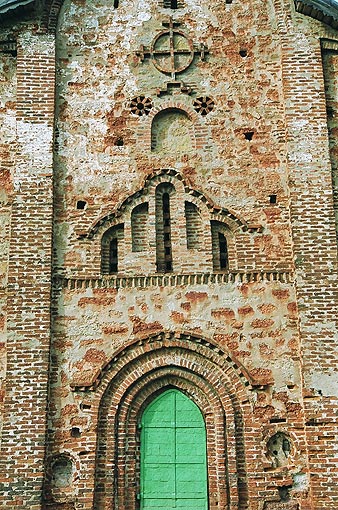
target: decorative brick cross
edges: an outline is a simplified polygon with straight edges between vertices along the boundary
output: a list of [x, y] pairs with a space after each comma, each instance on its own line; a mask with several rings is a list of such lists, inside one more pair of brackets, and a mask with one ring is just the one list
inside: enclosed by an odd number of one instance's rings
[[140, 58], [142, 62], [147, 58], [151, 58], [154, 65], [159, 71], [165, 74], [170, 74], [172, 79], [176, 80], [176, 75], [189, 67], [193, 61], [195, 55], [198, 53], [203, 61], [209, 49], [203, 44], [195, 46], [191, 39], [186, 36], [184, 32], [176, 28], [181, 23], [175, 23], [170, 16], [169, 22], [163, 22], [162, 25], [168, 28], [156, 35], [149, 49], [143, 46], [136, 53]]

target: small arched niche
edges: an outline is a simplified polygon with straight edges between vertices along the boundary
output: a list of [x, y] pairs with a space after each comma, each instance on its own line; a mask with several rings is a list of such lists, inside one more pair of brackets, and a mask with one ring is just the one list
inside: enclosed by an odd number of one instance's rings
[[291, 450], [291, 442], [289, 437], [285, 433], [281, 432], [276, 432], [269, 440], [267, 444], [267, 449], [268, 457], [271, 459], [272, 465], [275, 468], [286, 466], [288, 463], [288, 458], [290, 454]]
[[106, 231], [102, 238], [101, 247], [101, 272], [104, 274], [113, 274], [118, 272], [119, 268], [119, 264], [121, 257], [121, 247], [122, 241], [124, 237], [124, 224], [119, 224], [112, 227]]
[[187, 248], [188, 250], [197, 249], [195, 250], [201, 249], [203, 237], [203, 233], [201, 217], [199, 209], [196, 205], [191, 202], [186, 201], [185, 204], [186, 231]]
[[156, 153], [175, 154], [181, 154], [188, 153], [194, 150], [195, 146], [194, 133], [194, 126], [187, 113], [182, 110], [174, 108], [170, 108], [159, 112], [153, 119], [151, 131], [151, 150]]
[[139, 252], [146, 251], [148, 246], [147, 240], [148, 222], [148, 203], [143, 203], [133, 208], [131, 215], [132, 243], [132, 252]]
[[172, 244], [172, 197], [175, 192], [174, 186], [170, 183], [162, 183], [157, 186], [155, 194], [156, 229], [156, 264], [158, 272], [171, 272], [173, 269]]
[[54, 503], [63, 508], [63, 504], [67, 505], [67, 508], [75, 508], [73, 504], [75, 497], [74, 476], [75, 478], [75, 466], [73, 460], [68, 453], [62, 453], [54, 456], [49, 463], [46, 480], [45, 481], [45, 494], [46, 500]]
[[230, 233], [229, 228], [224, 223], [217, 221], [211, 221], [212, 248], [213, 258], [213, 267], [214, 271], [225, 271], [229, 269], [228, 242], [228, 237]]
[[67, 488], [71, 486], [73, 482], [73, 467], [72, 462], [70, 458], [64, 455], [61, 455], [52, 461], [51, 465], [52, 471], [52, 482], [53, 486], [59, 489], [63, 488]]

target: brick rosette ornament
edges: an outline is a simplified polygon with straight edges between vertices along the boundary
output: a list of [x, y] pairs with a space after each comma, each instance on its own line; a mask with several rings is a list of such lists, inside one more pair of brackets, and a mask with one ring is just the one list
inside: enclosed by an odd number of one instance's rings
[[193, 106], [197, 113], [199, 113], [204, 116], [211, 112], [214, 108], [215, 104], [212, 98], [204, 96], [198, 98], [194, 100]]
[[132, 113], [139, 116], [148, 115], [153, 106], [152, 101], [150, 98], [146, 98], [145, 96], [139, 96], [131, 100], [130, 107]]

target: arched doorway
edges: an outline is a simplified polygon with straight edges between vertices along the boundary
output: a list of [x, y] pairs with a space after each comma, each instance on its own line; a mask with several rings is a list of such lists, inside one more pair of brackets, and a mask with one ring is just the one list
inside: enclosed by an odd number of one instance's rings
[[201, 424], [205, 422], [207, 462], [207, 509], [214, 510], [235, 508], [243, 509], [248, 507], [248, 489], [246, 467], [245, 434], [250, 444], [256, 440], [250, 427], [246, 428], [246, 423], [251, 423], [252, 409], [250, 398], [250, 386], [238, 367], [234, 368], [230, 357], [219, 348], [215, 349], [212, 342], [191, 335], [162, 333], [141, 341], [137, 338], [117, 355], [107, 369], [101, 383], [94, 390], [100, 398], [98, 402], [98, 432], [95, 463], [90, 456], [85, 466], [88, 471], [95, 469], [94, 510], [141, 510], [141, 499], [141, 451], [142, 421], [145, 413], [155, 401], [168, 391], [175, 390], [194, 403], [203, 414]]
[[183, 393], [175, 389], [168, 389], [149, 404], [142, 415], [141, 426], [141, 451], [140, 480], [141, 484], [140, 505], [141, 510], [169, 510], [173, 509], [188, 510], [207, 510], [208, 506], [206, 429], [201, 411], [192, 400]]

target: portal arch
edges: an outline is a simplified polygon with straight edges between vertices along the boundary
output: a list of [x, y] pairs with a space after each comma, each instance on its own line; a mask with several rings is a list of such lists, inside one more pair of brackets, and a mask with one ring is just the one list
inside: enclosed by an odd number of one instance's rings
[[136, 345], [134, 351], [126, 353], [123, 365], [116, 364], [113, 377], [108, 381], [108, 373], [103, 379], [107, 381], [99, 404], [97, 456], [96, 460], [95, 499], [94, 509], [98, 510], [116, 508], [135, 510], [139, 509], [139, 496], [141, 492], [141, 432], [139, 426], [144, 412], [151, 402], [164, 392], [173, 389], [181, 392], [201, 410], [206, 429], [206, 440], [209, 510], [221, 508], [227, 509], [237, 504], [239, 508], [245, 508], [247, 497], [247, 487], [244, 437], [250, 437], [250, 431], [244, 431], [245, 417], [249, 418], [251, 408], [246, 388], [229, 362], [208, 346], [196, 345], [188, 338], [184, 341], [159, 335], [152, 345]]

